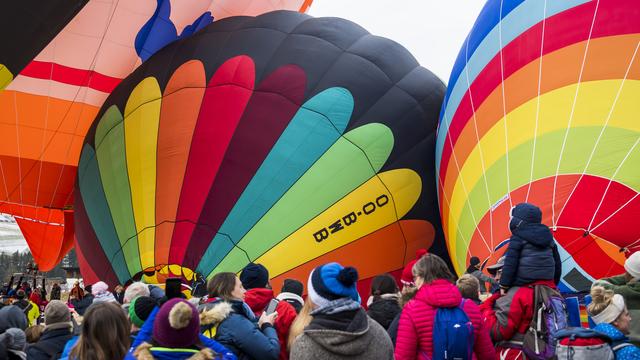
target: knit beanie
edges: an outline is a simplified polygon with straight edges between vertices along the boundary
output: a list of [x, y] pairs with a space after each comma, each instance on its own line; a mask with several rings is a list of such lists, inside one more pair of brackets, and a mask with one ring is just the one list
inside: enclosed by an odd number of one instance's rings
[[314, 304], [320, 307], [327, 305], [331, 301], [341, 298], [348, 297], [360, 303], [360, 297], [356, 287], [356, 283], [358, 279], [358, 273], [356, 269], [352, 267], [344, 267], [337, 263], [333, 262], [315, 268], [311, 273], [308, 280], [308, 294]]
[[624, 267], [627, 272], [628, 273], [635, 279], [640, 279], [640, 252], [635, 252], [629, 256], [626, 260], [624, 264]]
[[71, 321], [71, 317], [69, 309], [65, 303], [59, 300], [51, 300], [48, 304], [45, 309], [45, 325], [51, 325], [57, 323], [63, 323]]
[[480, 263], [480, 259], [476, 256], [474, 256], [470, 258], [470, 266], [477, 267]]
[[156, 305], [156, 301], [152, 298], [148, 296], [139, 296], [134, 299], [130, 304], [128, 310], [130, 319], [133, 325], [141, 328]]
[[8, 350], [24, 351], [26, 347], [27, 342], [26, 341], [26, 336], [24, 331], [18, 328], [8, 328], [1, 336], [0, 341], [4, 341], [3, 342]]
[[255, 288], [264, 288], [267, 286], [269, 278], [269, 273], [267, 269], [262, 264], [249, 263], [242, 271], [239, 277], [245, 289], [248, 290]]
[[542, 213], [539, 207], [529, 203], [518, 203], [511, 211], [510, 228], [512, 231], [516, 229], [520, 226], [525, 223], [541, 223], [542, 219]]
[[108, 291], [108, 286], [105, 282], [101, 281], [98, 282], [92, 285], [91, 289], [91, 293], [95, 296], [103, 293]]
[[412, 269], [414, 265], [420, 258], [426, 254], [427, 254], [427, 250], [425, 249], [418, 249], [416, 252], [416, 258], [408, 263], [407, 264], [404, 268], [402, 272], [401, 279], [401, 283], [404, 285], [410, 286], [410, 285], [414, 284]]
[[153, 338], [159, 345], [170, 348], [187, 348], [196, 343], [199, 339], [200, 322], [199, 317], [199, 313], [194, 305], [183, 299], [177, 298], [173, 298], [163, 304], [156, 316], [153, 328]]
[[295, 294], [299, 296], [302, 296], [303, 292], [303, 286], [302, 282], [299, 281], [294, 279], [285, 279], [282, 287], [281, 292], [286, 292]]

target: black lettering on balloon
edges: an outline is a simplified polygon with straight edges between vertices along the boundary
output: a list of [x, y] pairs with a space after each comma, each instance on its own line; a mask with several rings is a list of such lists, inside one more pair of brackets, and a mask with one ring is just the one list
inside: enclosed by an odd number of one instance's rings
[[357, 221], [357, 217], [355, 213], [353, 212], [351, 212], [351, 213], [343, 217], [342, 220], [346, 226], [348, 226], [356, 222]]
[[362, 209], [364, 213], [364, 214], [368, 215], [374, 212], [376, 208], [376, 205], [372, 202], [368, 202], [370, 203], [365, 204]]
[[332, 234], [344, 229], [344, 227], [340, 220], [337, 220], [337, 221], [330, 225], [329, 227], [331, 230], [331, 234]]
[[389, 200], [388, 196], [385, 194], [383, 194], [376, 199], [376, 204], [378, 207], [382, 207], [388, 204]]
[[329, 233], [326, 228], [324, 228], [314, 233], [314, 237], [316, 242], [321, 242], [329, 237]]

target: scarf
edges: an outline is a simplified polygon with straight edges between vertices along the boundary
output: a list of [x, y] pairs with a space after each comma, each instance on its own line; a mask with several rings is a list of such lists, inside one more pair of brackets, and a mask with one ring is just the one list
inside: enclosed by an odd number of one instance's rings
[[330, 315], [342, 312], [356, 310], [360, 308], [360, 304], [352, 299], [348, 297], [344, 297], [329, 302], [325, 305], [315, 309], [311, 313], [312, 316], [320, 314]]

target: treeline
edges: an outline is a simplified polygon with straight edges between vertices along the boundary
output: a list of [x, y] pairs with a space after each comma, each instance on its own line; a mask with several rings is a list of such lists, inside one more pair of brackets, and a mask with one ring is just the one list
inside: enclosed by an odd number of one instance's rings
[[[33, 257], [29, 251], [21, 252], [17, 251], [13, 253], [0, 252], [0, 279], [3, 283], [8, 282], [11, 276], [16, 273], [26, 273], [33, 269], [35, 263]], [[62, 267], [77, 267], [77, 259], [73, 248], [68, 255], [52, 270], [48, 272], [38, 272], [38, 276], [45, 275], [45, 277], [55, 277], [66, 278], [66, 272]]]

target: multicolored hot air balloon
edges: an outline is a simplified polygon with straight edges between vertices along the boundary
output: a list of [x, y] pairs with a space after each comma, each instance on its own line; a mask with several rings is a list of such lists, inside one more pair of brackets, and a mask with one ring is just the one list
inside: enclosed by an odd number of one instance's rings
[[0, 204], [0, 212], [14, 215], [40, 268], [45, 271], [55, 266], [73, 244], [73, 185], [84, 137], [106, 98], [119, 82], [159, 49], [176, 40], [189, 36], [213, 21], [235, 15], [256, 15], [278, 9], [306, 11], [312, 0], [108, 0], [48, 1], [11, 1], [0, 14], [0, 54], [0, 89], [9, 83], [0, 93]]
[[543, 209], [543, 222], [551, 227], [560, 250], [563, 263], [562, 290], [569, 291], [588, 289], [593, 279], [623, 272], [624, 250], [635, 252], [640, 244], [640, 227], [633, 225], [640, 213], [640, 178], [638, 171], [640, 167], [640, 100], [640, 9], [634, 1], [601, 0], [597, 1], [490, 0], [486, 4], [461, 50], [452, 73], [440, 120], [436, 150], [436, 159], [440, 207], [450, 255], [457, 270], [462, 272], [470, 256], [475, 255], [492, 262], [501, 254], [509, 236], [508, 224], [510, 207], [524, 200], [536, 204]]
[[[234, 17], [211, 24], [195, 36], [172, 44], [156, 54], [119, 85], [103, 106], [87, 136], [81, 154], [75, 194], [75, 226], [78, 245], [84, 255], [83, 277], [121, 283], [148, 274], [147, 281], [161, 281], [164, 276], [182, 275], [188, 280], [194, 271], [208, 277], [219, 271], [240, 271], [250, 260], [268, 266], [275, 287], [286, 277], [304, 279], [315, 265], [336, 260], [356, 266], [364, 280], [382, 272], [396, 271], [412, 258], [417, 248], [431, 247], [439, 222], [434, 182], [433, 148], [438, 114], [445, 86], [397, 43], [370, 34], [354, 23], [336, 18], [314, 18], [294, 12], [278, 11], [255, 17]], [[444, 242], [436, 242], [431, 250], [446, 256]]]

